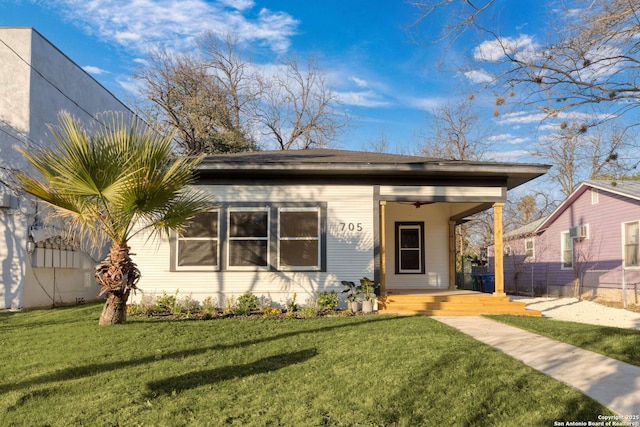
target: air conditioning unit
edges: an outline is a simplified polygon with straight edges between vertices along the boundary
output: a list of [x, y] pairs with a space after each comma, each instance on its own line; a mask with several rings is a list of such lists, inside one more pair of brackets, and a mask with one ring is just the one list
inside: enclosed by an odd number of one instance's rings
[[569, 230], [569, 236], [574, 239], [580, 239], [580, 240], [589, 238], [588, 237], [589, 232], [588, 234], [589, 227], [588, 229], [588, 224], [583, 224], [583, 225], [572, 227]]
[[589, 234], [588, 231], [589, 231], [588, 226], [586, 223], [585, 225], [581, 225], [578, 227], [577, 236], [578, 234], [577, 238], [582, 239], [587, 239]]

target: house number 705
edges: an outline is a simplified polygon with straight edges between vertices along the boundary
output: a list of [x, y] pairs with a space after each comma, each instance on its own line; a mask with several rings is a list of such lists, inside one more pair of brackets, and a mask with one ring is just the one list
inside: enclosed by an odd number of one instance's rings
[[340, 223], [340, 231], [357, 231], [359, 232], [363, 230], [362, 223]]

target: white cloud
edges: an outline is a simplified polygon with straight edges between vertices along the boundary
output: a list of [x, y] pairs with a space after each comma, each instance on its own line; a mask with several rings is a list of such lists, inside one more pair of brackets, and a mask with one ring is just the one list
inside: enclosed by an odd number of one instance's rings
[[446, 103], [447, 99], [443, 98], [433, 97], [404, 97], [401, 101], [402, 105], [426, 111], [430, 111], [432, 112]]
[[507, 133], [505, 134], [493, 135], [488, 138], [489, 142], [494, 143], [516, 144], [520, 144], [528, 141], [529, 139], [527, 138], [515, 136], [511, 134]]
[[252, 0], [220, 0], [220, 4], [221, 3], [227, 6], [238, 10], [242, 10], [249, 9], [255, 6], [255, 2]]
[[128, 93], [132, 95], [139, 96], [141, 92], [141, 82], [130, 77], [121, 77], [123, 76], [117, 78], [117, 83]]
[[483, 84], [486, 83], [490, 83], [494, 81], [495, 77], [489, 73], [483, 70], [473, 70], [464, 73], [468, 80], [469, 80], [473, 83]]
[[354, 76], [350, 76], [349, 79], [349, 80], [353, 82], [359, 87], [364, 88], [369, 87], [369, 83], [365, 80]]
[[267, 46], [278, 52], [284, 52], [291, 46], [290, 38], [296, 33], [299, 22], [287, 13], [261, 9], [255, 17], [250, 17], [248, 13], [256, 4], [251, 0], [220, 0], [216, 1], [196, 0], [133, 0], [125, 2], [117, 0], [55, 0], [50, 3], [68, 18], [87, 31], [108, 43], [114, 42], [138, 53], [144, 53], [155, 48], [162, 47], [167, 49], [184, 51], [193, 48], [194, 40], [206, 31], [211, 31], [218, 35], [232, 34], [241, 42], [249, 42]]
[[505, 58], [506, 54], [517, 57], [528, 57], [534, 54], [539, 48], [538, 44], [534, 42], [533, 37], [526, 35], [521, 35], [517, 38], [505, 37], [494, 40], [485, 41], [475, 48], [473, 54], [475, 60], [483, 61], [495, 62]]
[[559, 121], [572, 122], [585, 122], [597, 120], [609, 119], [615, 116], [608, 114], [587, 113], [575, 111], [562, 111], [552, 116], [544, 112], [532, 111], [519, 111], [521, 112], [510, 113], [506, 113], [500, 116], [497, 122], [502, 125], [509, 124], [529, 124], [538, 123], [544, 126], [552, 126]]
[[95, 66], [84, 66], [83, 69], [87, 72], [94, 75], [98, 75], [108, 73], [108, 71], [107, 71]]
[[370, 90], [365, 91], [336, 91], [334, 92], [337, 98], [342, 104], [363, 107], [386, 107], [390, 105], [390, 102], [383, 100], [379, 94]]
[[505, 151], [485, 152], [485, 158], [500, 162], [513, 162], [527, 160], [531, 155], [528, 151], [524, 150], [515, 150], [511, 151]]

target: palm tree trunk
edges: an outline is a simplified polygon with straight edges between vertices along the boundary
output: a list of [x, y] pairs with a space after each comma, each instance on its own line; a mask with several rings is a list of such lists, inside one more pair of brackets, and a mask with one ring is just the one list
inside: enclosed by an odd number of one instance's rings
[[125, 323], [126, 319], [126, 314], [128, 293], [124, 296], [120, 296], [113, 292], [112, 292], [107, 295], [107, 300], [104, 306], [99, 322], [100, 325], [117, 324]]
[[112, 245], [110, 252], [102, 263], [97, 266], [95, 274], [96, 279], [101, 288], [100, 295], [107, 294], [107, 300], [98, 324], [102, 325], [124, 323], [126, 320], [126, 305], [131, 291], [137, 289], [136, 285], [140, 277], [140, 272], [131, 258], [130, 249], [126, 244], [116, 244]]

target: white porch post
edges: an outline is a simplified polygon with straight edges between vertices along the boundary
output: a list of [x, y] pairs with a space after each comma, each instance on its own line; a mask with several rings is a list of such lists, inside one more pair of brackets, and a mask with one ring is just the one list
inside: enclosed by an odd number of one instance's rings
[[504, 276], [503, 257], [504, 253], [503, 242], [503, 211], [504, 203], [494, 203], [493, 207], [494, 215], [494, 244], [495, 278], [495, 290], [493, 294], [495, 296], [506, 296], [504, 289]]

